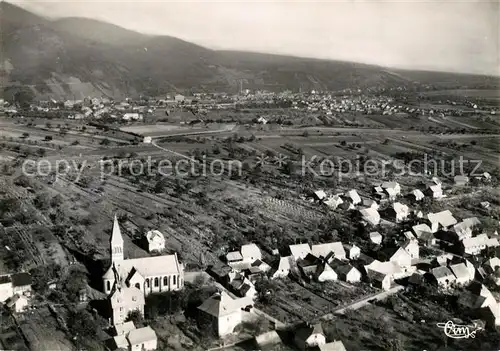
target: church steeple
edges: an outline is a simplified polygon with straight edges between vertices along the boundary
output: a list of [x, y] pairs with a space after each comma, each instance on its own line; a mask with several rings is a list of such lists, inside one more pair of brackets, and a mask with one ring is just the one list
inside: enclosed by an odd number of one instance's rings
[[111, 255], [112, 263], [124, 260], [124, 256], [123, 252], [124, 246], [123, 238], [121, 232], [118, 222], [116, 214], [115, 213], [114, 220], [110, 245], [111, 243]]

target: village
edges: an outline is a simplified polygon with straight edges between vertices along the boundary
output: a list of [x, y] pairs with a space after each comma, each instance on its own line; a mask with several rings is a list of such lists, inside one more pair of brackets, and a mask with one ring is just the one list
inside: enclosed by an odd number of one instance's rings
[[[103, 256], [105, 264], [99, 269], [90, 270], [91, 264], [85, 257], [71, 260], [66, 272], [50, 273], [51, 279], [36, 269], [26, 270], [3, 275], [0, 279], [1, 300], [18, 325], [38, 309], [48, 308], [66, 333], [73, 333], [88, 348], [103, 347], [107, 349], [146, 350], [163, 349], [167, 344], [174, 349], [202, 348], [207, 349], [290, 349], [353, 350], [352, 341], [331, 330], [331, 322], [378, 304], [394, 296], [406, 296], [455, 298], [461, 314], [458, 320], [486, 332], [500, 325], [499, 285], [500, 281], [498, 194], [498, 178], [487, 171], [467, 175], [461, 174], [446, 178], [423, 174], [419, 182], [407, 182], [411, 177], [400, 178], [408, 185], [401, 185], [397, 180], [369, 181], [350, 188], [352, 181], [334, 188], [323, 185], [320, 189], [302, 190], [299, 201], [321, 217], [338, 222], [332, 232], [305, 238], [295, 237], [294, 243], [279, 238], [279, 230], [267, 240], [228, 240], [222, 248], [212, 247], [211, 252], [197, 252], [183, 246], [182, 252], [177, 252], [178, 245], [169, 247], [171, 233], [150, 224], [131, 239], [123, 234], [120, 221], [132, 222], [131, 214], [117, 217], [116, 210], [123, 212], [123, 203], [115, 210], [100, 201], [95, 203], [110, 214], [101, 213], [105, 232]], [[203, 339], [193, 337], [189, 343], [165, 333], [155, 320], [161, 310], [182, 321], [182, 334], [189, 338], [192, 327], [202, 331]], [[323, 301], [311, 310], [299, 308], [301, 302], [289, 300], [288, 291], [308, 291], [309, 297], [299, 297], [305, 301]], [[53, 296], [62, 287], [75, 311], [63, 312]], [[52, 216], [50, 208], [59, 208], [52, 198], [48, 208], [37, 204], [41, 199], [37, 196], [34, 201], [36, 217]], [[76, 323], [70, 316], [85, 314], [100, 323], [98, 327]], [[16, 326], [7, 328], [2, 344], [15, 345]], [[448, 206], [464, 200], [477, 204], [473, 208], [450, 210]], [[131, 244], [148, 253], [137, 257], [126, 257], [133, 251]], [[72, 245], [62, 248], [68, 257], [85, 255], [79, 247], [73, 255], [68, 252]], [[30, 180], [31, 187], [38, 187], [46, 177], [37, 177]], [[186, 251], [200, 262], [195, 268], [190, 257], [185, 263]], [[13, 204], [3, 203], [3, 212], [12, 213]], [[397, 351], [398, 345], [389, 343], [380, 347]], [[79, 190], [88, 200], [90, 192], [80, 185]], [[337, 225], [344, 220], [350, 222], [349, 229]], [[4, 233], [16, 228], [4, 222]], [[51, 186], [63, 186], [64, 176]], [[63, 280], [79, 277], [79, 284]], [[274, 200], [282, 210], [287, 207], [279, 200]], [[87, 344], [92, 334], [94, 343]], [[330, 296], [329, 289], [337, 292]]]

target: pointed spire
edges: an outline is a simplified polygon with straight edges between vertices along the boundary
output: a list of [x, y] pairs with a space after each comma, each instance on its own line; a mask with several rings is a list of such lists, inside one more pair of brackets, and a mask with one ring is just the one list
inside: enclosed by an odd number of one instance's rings
[[111, 252], [111, 256], [112, 262], [123, 261], [124, 257], [124, 243], [123, 239], [116, 214], [115, 213], [110, 243]]
[[123, 242], [123, 240], [117, 217], [115, 213], [114, 217], [114, 221], [112, 230], [112, 234], [111, 239], [112, 243], [118, 243]]

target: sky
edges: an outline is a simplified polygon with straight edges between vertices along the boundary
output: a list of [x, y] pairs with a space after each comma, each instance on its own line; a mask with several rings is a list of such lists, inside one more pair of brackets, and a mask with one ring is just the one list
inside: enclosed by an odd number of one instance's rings
[[144, 33], [169, 35], [210, 48], [251, 51], [360, 62], [398, 68], [421, 69], [500, 75], [500, 49], [499, 0], [488, 1], [468, 0], [405, 0], [391, 1], [369, 0], [293, 1], [292, 0], [247, 2], [234, 0], [218, 1], [199, 0], [195, 1], [102, 1], [88, 0], [84, 1], [66, 0], [55, 1], [23, 0], [9, 1], [38, 14], [53, 18], [68, 17], [85, 17], [101, 20]]

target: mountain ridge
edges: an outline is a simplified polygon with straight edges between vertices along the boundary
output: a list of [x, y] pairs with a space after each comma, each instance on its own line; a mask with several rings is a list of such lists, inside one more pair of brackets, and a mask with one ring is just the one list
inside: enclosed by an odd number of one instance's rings
[[4, 94], [21, 89], [28, 89], [37, 97], [79, 98], [105, 95], [115, 98], [145, 94], [157, 96], [173, 91], [184, 92], [191, 90], [234, 92], [241, 88], [275, 90], [338, 90], [346, 88], [391, 87], [403, 85], [409, 87], [419, 84], [439, 84], [444, 87], [474, 85], [498, 85], [499, 77], [436, 72], [400, 70], [360, 63], [230, 50], [214, 50], [170, 36], [144, 34], [101, 21], [86, 18], [74, 17], [52, 20], [38, 16], [11, 4], [3, 2], [0, 6], [2, 45], [0, 72]]

